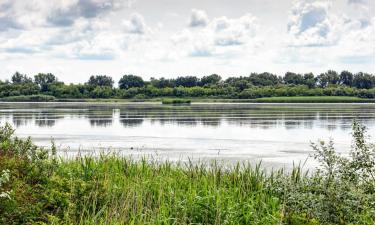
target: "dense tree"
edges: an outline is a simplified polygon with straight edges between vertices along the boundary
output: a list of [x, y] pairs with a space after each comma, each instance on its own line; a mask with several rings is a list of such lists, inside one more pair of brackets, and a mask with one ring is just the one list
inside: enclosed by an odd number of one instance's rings
[[108, 98], [112, 97], [114, 93], [113, 94], [113, 89], [109, 86], [96, 86], [94, 90], [90, 93], [90, 97], [95, 98]]
[[353, 84], [353, 74], [350, 72], [346, 71], [342, 71], [340, 75], [340, 84], [342, 84], [348, 86], [352, 86]]
[[94, 87], [113, 87], [114, 82], [112, 78], [106, 75], [95, 75], [90, 77], [88, 82], [86, 83], [89, 85], [90, 85]]
[[184, 77], [178, 77], [175, 82], [176, 86], [179, 87], [179, 86], [186, 87], [193, 87], [198, 85], [198, 78], [194, 76], [186, 76]]
[[323, 88], [328, 86], [329, 85], [334, 85], [339, 84], [340, 80], [340, 78], [337, 72], [332, 70], [330, 70], [325, 73], [320, 74], [317, 78], [318, 84], [319, 86]]
[[202, 77], [200, 81], [200, 85], [203, 86], [217, 85], [221, 80], [222, 79], [221, 76], [220, 76], [216, 74], [212, 74], [212, 75]]
[[92, 76], [89, 82], [82, 84], [66, 84], [59, 82], [53, 74], [39, 74], [35, 76], [34, 81], [26, 76], [19, 73], [13, 74], [11, 83], [8, 80], [0, 81], [0, 98], [12, 96], [42, 94], [49, 95], [59, 98], [141, 98], [164, 97], [197, 97], [230, 98], [254, 98], [280, 96], [353, 96], [368, 98], [375, 98], [375, 79], [374, 75], [365, 73], [358, 73], [354, 75], [349, 72], [344, 71], [339, 74], [334, 71], [328, 71], [316, 77], [311, 73], [302, 75], [289, 72], [282, 78], [270, 73], [264, 73], [260, 74], [254, 73], [249, 76], [230, 77], [222, 81], [220, 76], [215, 74], [204, 77], [200, 79], [194, 76], [182, 77], [175, 79], [168, 79], [162, 78], [158, 79], [152, 78], [149, 82], [144, 80], [140, 77], [132, 75], [126, 75], [121, 78], [119, 82], [119, 88], [113, 88], [113, 82], [112, 78], [105, 76]]
[[305, 83], [303, 76], [300, 74], [293, 73], [291, 72], [287, 72], [284, 77], [283, 79], [285, 84], [288, 84], [301, 85]]
[[49, 90], [49, 85], [55, 83], [53, 82], [57, 82], [58, 80], [53, 74], [49, 73], [45, 74], [44, 73], [40, 73], [34, 76], [34, 81], [40, 88], [42, 92], [45, 92]]
[[369, 74], [360, 72], [355, 75], [353, 81], [353, 86], [360, 89], [369, 89], [374, 87], [375, 85], [375, 77]]
[[244, 77], [240, 76], [242, 77], [231, 77], [227, 79], [226, 79], [224, 83], [230, 86], [234, 87], [238, 90], [241, 91], [248, 88], [252, 86], [252, 85], [249, 78], [248, 77]]
[[250, 81], [253, 85], [258, 86], [270, 86], [280, 84], [281, 79], [277, 76], [273, 74], [265, 72], [265, 73], [258, 74], [256, 73], [252, 73], [249, 78]]
[[315, 78], [313, 73], [306, 73], [308, 74], [304, 74], [303, 78], [304, 80], [304, 84], [308, 86], [310, 88], [314, 88], [316, 85], [316, 78]]
[[122, 89], [127, 89], [135, 87], [142, 87], [146, 84], [145, 83], [142, 78], [142, 77], [137, 76], [133, 75], [124, 75], [119, 81], [119, 88]]
[[152, 86], [158, 88], [164, 88], [171, 87], [175, 87], [175, 81], [171, 79], [166, 79], [163, 77], [159, 79], [153, 78], [151, 78], [151, 82], [150, 80]]
[[32, 78], [30, 78], [26, 75], [22, 74], [18, 72], [16, 72], [12, 77], [11, 79], [13, 84], [17, 84], [32, 83]]

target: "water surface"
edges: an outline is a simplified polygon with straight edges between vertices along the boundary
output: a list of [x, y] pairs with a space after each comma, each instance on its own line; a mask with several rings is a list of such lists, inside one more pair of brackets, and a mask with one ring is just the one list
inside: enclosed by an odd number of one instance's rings
[[16, 135], [23, 137], [31, 136], [38, 145], [49, 146], [53, 137], [62, 155], [73, 156], [79, 152], [87, 154], [97, 151], [119, 151], [123, 154], [135, 157], [146, 155], [161, 159], [176, 160], [206, 160], [217, 159], [227, 162], [247, 161], [254, 162], [262, 161], [266, 165], [278, 166], [289, 165], [293, 162], [304, 161], [311, 152], [310, 141], [333, 138], [336, 144], [337, 149], [344, 154], [348, 152], [351, 142], [350, 134], [352, 119], [357, 118], [368, 127], [370, 135], [375, 136], [375, 105], [371, 104], [193, 104], [189, 106], [175, 106], [145, 103], [122, 104], [62, 103], [0, 103], [0, 123], [10, 122], [16, 129]]

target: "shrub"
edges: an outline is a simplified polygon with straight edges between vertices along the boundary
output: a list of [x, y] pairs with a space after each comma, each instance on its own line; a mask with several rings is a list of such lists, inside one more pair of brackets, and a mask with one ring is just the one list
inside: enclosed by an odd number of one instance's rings
[[314, 157], [320, 164], [316, 171], [310, 175], [301, 173], [303, 172], [299, 169], [294, 170], [289, 179], [280, 176], [272, 188], [282, 187], [276, 190], [284, 200], [284, 207], [286, 218], [291, 222], [295, 220], [297, 214], [299, 219], [310, 221], [313, 220], [319, 221], [319, 224], [373, 224], [375, 220], [374, 204], [375, 200], [375, 147], [366, 140], [366, 128], [354, 121], [353, 126], [353, 146], [349, 157], [344, 157], [338, 154], [331, 139], [327, 144], [323, 141], [317, 144], [313, 143]]
[[365, 127], [354, 121], [353, 128], [353, 146], [348, 158], [336, 153], [333, 141], [312, 144], [315, 159], [321, 164], [314, 172], [304, 172], [300, 166], [289, 172], [283, 170], [267, 173], [258, 166], [244, 165], [237, 164], [233, 167], [223, 167], [215, 163], [209, 165], [188, 163], [182, 164], [161, 163], [145, 159], [134, 161], [116, 156], [85, 157], [67, 160], [57, 158], [54, 143], [50, 149], [43, 149], [33, 144], [30, 139], [23, 140], [13, 136], [14, 130], [7, 124], [0, 128], [0, 202], [0, 224], [312, 224], [374, 224], [375, 220], [375, 146], [368, 141]]
[[26, 95], [22, 95], [20, 96], [13, 96], [1, 98], [0, 101], [9, 102], [46, 102], [55, 101], [56, 99], [55, 97], [47, 95], [32, 95], [24, 96]]

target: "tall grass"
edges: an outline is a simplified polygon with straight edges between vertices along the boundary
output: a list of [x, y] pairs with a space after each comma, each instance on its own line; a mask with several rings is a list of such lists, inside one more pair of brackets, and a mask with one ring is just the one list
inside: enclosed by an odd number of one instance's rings
[[269, 97], [254, 99], [253, 102], [262, 103], [370, 103], [375, 102], [375, 100], [356, 97], [344, 96], [296, 96], [292, 97]]
[[[248, 164], [238, 164], [229, 168], [213, 163], [209, 165], [188, 163], [161, 163], [146, 159], [136, 161], [114, 155], [104, 155], [97, 157], [85, 157], [69, 160], [57, 158], [54, 144], [50, 150], [37, 147], [29, 140], [23, 140], [13, 137], [13, 129], [8, 125], [0, 129], [0, 171], [6, 171], [8, 178], [3, 179], [0, 185], [0, 193], [6, 193], [10, 196], [0, 199], [0, 224], [170, 224], [374, 224], [374, 180], [369, 176], [374, 170], [372, 151], [364, 140], [364, 132], [359, 125], [355, 125], [354, 136], [359, 150], [354, 150], [355, 156], [346, 160], [336, 155], [331, 145], [322, 144], [314, 146], [317, 158], [322, 164], [321, 170], [311, 173], [305, 173], [298, 167], [289, 172], [281, 170], [267, 173], [259, 166], [253, 167]], [[349, 171], [341, 171], [344, 165], [353, 169]]]

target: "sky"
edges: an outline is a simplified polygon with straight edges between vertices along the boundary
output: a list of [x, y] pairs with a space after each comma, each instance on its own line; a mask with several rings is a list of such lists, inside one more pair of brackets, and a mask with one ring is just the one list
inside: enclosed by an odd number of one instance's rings
[[252, 72], [270, 72], [282, 75], [288, 71], [303, 73], [309, 72], [320, 73], [329, 69], [375, 73], [375, 0], [369, 0], [48, 0], [0, 0], [0, 79], [8, 79], [17, 71], [31, 76], [39, 72], [55, 74], [61, 81], [78, 83], [87, 81], [90, 75], [110, 75], [117, 81], [122, 75], [133, 74], [141, 76], [146, 80], [152, 77], [172, 77], [194, 75], [199, 77], [215, 73], [223, 77], [248, 75]]

